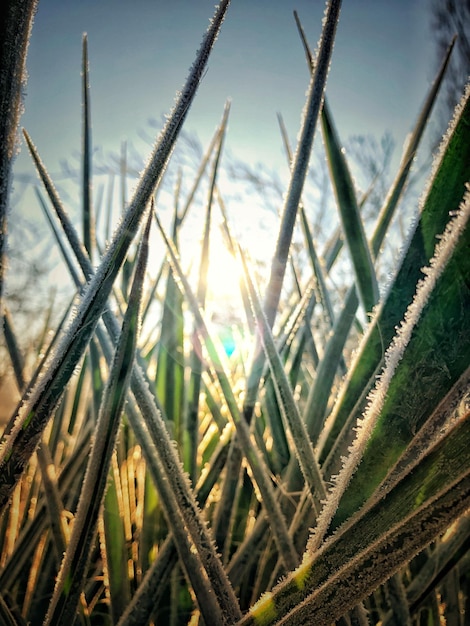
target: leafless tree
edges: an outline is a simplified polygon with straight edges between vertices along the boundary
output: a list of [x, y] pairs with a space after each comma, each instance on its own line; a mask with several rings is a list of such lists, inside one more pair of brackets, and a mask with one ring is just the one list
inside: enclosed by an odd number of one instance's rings
[[445, 126], [439, 128], [439, 132], [443, 131], [452, 114], [454, 108], [462, 94], [470, 75], [470, 0], [431, 0], [431, 27], [436, 47], [436, 66], [439, 64], [452, 38], [457, 34], [457, 37], [443, 86], [443, 95], [439, 123]]

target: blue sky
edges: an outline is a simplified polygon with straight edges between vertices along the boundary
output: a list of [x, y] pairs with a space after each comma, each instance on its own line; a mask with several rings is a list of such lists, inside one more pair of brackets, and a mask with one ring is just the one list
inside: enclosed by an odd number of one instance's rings
[[[61, 158], [68, 158], [80, 148], [80, 73], [82, 32], [88, 32], [92, 97], [93, 140], [106, 154], [119, 152], [121, 141], [128, 140], [139, 150], [149, 150], [138, 137], [141, 130], [149, 130], [148, 119], [158, 119], [171, 109], [176, 91], [181, 87], [213, 10], [214, 0], [40, 0], [30, 45], [27, 65], [29, 76], [21, 125], [27, 129], [49, 168], [55, 171]], [[312, 47], [317, 45], [324, 8], [324, 0], [233, 0], [195, 102], [188, 116], [185, 129], [196, 133], [203, 143], [208, 141], [221, 117], [225, 99], [232, 98], [231, 118], [226, 145], [230, 152], [251, 163], [262, 162], [279, 169], [285, 162], [276, 117], [277, 111], [283, 114], [291, 138], [297, 135], [309, 77], [292, 13], [297, 9]], [[436, 62], [429, 29], [428, 0], [344, 0], [327, 88], [330, 103], [341, 137], [345, 139], [352, 134], [372, 134], [379, 138], [387, 130], [393, 134], [399, 151], [415, 119], [436, 67]], [[23, 147], [15, 169], [23, 171], [30, 166]]]

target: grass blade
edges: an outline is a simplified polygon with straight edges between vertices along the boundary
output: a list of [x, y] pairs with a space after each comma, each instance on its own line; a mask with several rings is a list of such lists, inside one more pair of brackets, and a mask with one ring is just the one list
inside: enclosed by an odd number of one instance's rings
[[[428, 595], [432, 590], [436, 588], [446, 575], [455, 565], [468, 551], [470, 540], [470, 516], [467, 511], [458, 521], [450, 533], [448, 537], [442, 538], [434, 551], [418, 574], [408, 586], [406, 590], [407, 600], [410, 606], [410, 611], [414, 612]], [[384, 626], [389, 624], [387, 615], [384, 621]]]
[[15, 377], [19, 390], [23, 391], [25, 387], [25, 381], [23, 373], [24, 369], [24, 359], [19, 348], [14, 331], [11, 316], [8, 309], [5, 307], [3, 314], [3, 325], [5, 341], [12, 364]]
[[324, 100], [322, 112], [322, 124], [323, 134], [331, 177], [342, 222], [343, 231], [350, 253], [355, 275], [355, 283], [359, 298], [366, 313], [370, 315], [379, 299], [379, 291], [372, 258], [360, 213], [353, 182], [340, 142], [338, 135], [333, 123], [326, 99]]
[[[323, 98], [326, 81], [341, 4], [341, 0], [331, 0], [327, 3], [326, 16], [319, 46], [318, 62], [310, 82], [304, 116], [302, 122], [299, 141], [293, 162], [290, 181], [284, 206], [283, 216], [265, 297], [264, 310], [269, 326], [273, 326], [278, 307], [296, 217], [308, 165], [317, 120]], [[248, 381], [246, 398], [243, 410], [246, 420], [251, 419], [264, 362], [264, 353], [260, 350], [256, 353], [261, 355], [254, 360]]]
[[[327, 323], [331, 326], [334, 326], [335, 317], [331, 300], [326, 284], [325, 275], [331, 267], [326, 264], [325, 269], [317, 254], [304, 206], [300, 205], [301, 222], [302, 228], [307, 246], [312, 267], [316, 280], [316, 290], [318, 293], [318, 298], [321, 303]], [[289, 165], [291, 165], [292, 157], [292, 152], [289, 143], [287, 132], [282, 117], [278, 114], [278, 121], [280, 126], [281, 134]], [[318, 355], [309, 325], [305, 322], [304, 329], [305, 341], [308, 340], [311, 347], [314, 364], [318, 366]], [[341, 358], [340, 364], [343, 371], [345, 371], [346, 367], [343, 359]], [[315, 295], [310, 305], [313, 312], [315, 304]], [[299, 28], [301, 28], [296, 12], [294, 14]]]
[[314, 506], [317, 507], [326, 494], [321, 472], [313, 452], [305, 425], [298, 410], [291, 388], [278, 352], [277, 352], [268, 323], [263, 313], [261, 304], [250, 276], [247, 264], [243, 254], [240, 249], [240, 255], [243, 266], [245, 278], [252, 302], [253, 309], [258, 326], [259, 332], [268, 361], [275, 386], [282, 415], [291, 434], [297, 458], [306, 482], [310, 490]]
[[116, 277], [138, 228], [147, 203], [163, 172], [204, 71], [213, 44], [218, 33], [229, 2], [222, 0], [200, 48], [184, 88], [142, 175], [131, 202], [94, 278], [89, 283], [85, 294], [48, 370], [47, 375], [34, 391], [30, 400], [22, 411], [21, 417], [7, 440], [3, 439], [0, 454], [0, 511], [4, 508], [15, 485], [34, 449], [74, 369], [87, 345], [104, 307]]
[[49, 209], [41, 193], [37, 187], [35, 187], [35, 192], [44, 213], [53, 231], [57, 243], [70, 275], [74, 283], [77, 288], [81, 287], [83, 283], [80, 279], [74, 263], [64, 244], [56, 223], [53, 219]]
[[[341, 217], [345, 236], [350, 252], [356, 279], [356, 287], [366, 314], [370, 313], [379, 300], [379, 291], [371, 253], [366, 237], [353, 183], [336, 130], [333, 124], [327, 102], [325, 97], [322, 109], [322, 124], [323, 134], [333, 187]], [[313, 71], [315, 62], [306, 39], [298, 14], [294, 11], [295, 20], [304, 48], [309, 68]], [[335, 254], [333, 251], [329, 258], [334, 258]]]
[[[35, 517], [23, 528], [22, 533], [15, 546], [15, 550], [4, 565], [0, 574], [0, 588], [7, 590], [19, 579], [21, 572], [25, 570], [28, 562], [32, 557], [32, 553], [38, 545], [40, 536], [44, 533], [49, 522], [46, 504], [43, 498], [38, 504]], [[75, 482], [80, 469], [84, 464], [89, 453], [90, 427], [85, 427], [84, 431], [73, 452], [63, 467], [58, 479], [58, 483], [61, 499], [65, 500], [68, 493], [75, 491]]]
[[3, 311], [2, 300], [5, 268], [4, 261], [4, 252], [6, 244], [7, 223], [13, 159], [16, 153], [17, 130], [21, 113], [21, 104], [24, 87], [27, 50], [34, 17], [37, 6], [39, 0], [29, 0], [25, 1], [11, 0], [3, 3], [0, 12], [0, 190], [0, 311]]
[[317, 290], [327, 324], [331, 327], [334, 325], [335, 318], [333, 308], [324, 275], [325, 273], [316, 251], [311, 232], [304, 207], [300, 205], [300, 211], [302, 228], [307, 245], [308, 251], [316, 281]]
[[96, 533], [98, 518], [104, 495], [121, 415], [125, 400], [132, 370], [131, 364], [134, 358], [140, 321], [140, 307], [142, 295], [142, 288], [148, 256], [148, 239], [151, 221], [150, 216], [145, 230], [128, 305], [105, 392], [101, 406], [94, 439], [70, 541], [65, 554], [46, 620], [47, 625], [61, 624], [74, 621], [79, 597], [83, 589], [83, 581], [90, 554], [90, 549]]
[[[70, 220], [62, 203], [51, 179], [27, 131], [23, 129], [23, 134], [40, 179], [42, 182], [53, 207], [58, 216], [65, 234], [80, 266], [87, 280], [93, 275], [93, 271], [90, 260], [86, 251], [79, 238], [77, 233]], [[57, 240], [61, 242], [61, 238], [55, 224], [50, 218], [50, 214], [45, 204], [41, 194], [37, 190], [36, 194], [49, 222], [53, 229], [54, 234]], [[59, 243], [59, 247], [76, 286], [80, 284], [79, 278], [75, 271], [70, 269], [73, 265], [63, 246]]]
[[57, 566], [59, 567], [61, 559], [66, 547], [67, 542], [69, 538], [69, 529], [64, 515], [65, 509], [61, 495], [59, 490], [55, 466], [48, 447], [43, 441], [37, 451], [38, 458], [48, 511], [50, 527], [53, 538]]
[[83, 115], [82, 122], [82, 204], [83, 226], [83, 242], [91, 261], [93, 258], [94, 242], [95, 234], [94, 221], [92, 205], [92, 150], [91, 127], [90, 100], [89, 68], [88, 61], [88, 42], [86, 32], [82, 39], [82, 111]]
[[470, 420], [464, 419], [412, 470], [400, 484], [383, 498], [378, 499], [325, 543], [315, 555], [305, 556], [303, 564], [282, 583], [253, 606], [241, 622], [241, 626], [274, 624], [320, 626], [338, 618], [369, 594], [439, 535], [468, 508], [470, 501], [470, 456], [467, 443], [470, 432]]
[[112, 623], [117, 623], [121, 615], [123, 615], [131, 599], [130, 580], [128, 569], [128, 552], [126, 538], [122, 516], [122, 508], [119, 504], [118, 490], [116, 483], [120, 476], [114, 459], [108, 478], [108, 486], [104, 497], [102, 534], [104, 538], [105, 568], [109, 586], [109, 596], [111, 607]]
[[[183, 429], [184, 380], [183, 319], [182, 297], [176, 285], [171, 270], [167, 268], [168, 274], [164, 301], [160, 336], [158, 346], [156, 381], [156, 393], [168, 419], [171, 424], [173, 436], [176, 442], [181, 442]], [[174, 240], [177, 241], [176, 225], [175, 224]]]
[[[190, 476], [195, 483], [197, 479], [197, 462], [199, 399], [201, 387], [201, 376], [203, 369], [203, 364], [201, 356], [201, 346], [196, 327], [192, 336], [192, 350], [190, 356], [190, 366], [191, 374], [188, 392], [188, 401], [185, 433], [187, 437], [187, 446], [185, 446], [187, 467]], [[229, 115], [230, 107], [226, 105], [218, 134], [218, 143], [210, 177], [203, 241], [201, 248], [201, 258], [197, 294], [199, 305], [204, 310], [207, 290], [207, 279], [209, 267], [210, 251], [210, 232], [212, 209], [217, 177]]]
[[407, 310], [403, 324], [387, 352], [386, 364], [357, 432], [357, 438], [328, 498], [311, 543], [311, 550], [315, 550], [329, 528], [333, 530], [360, 508], [382, 480], [437, 404], [468, 367], [470, 360], [470, 299], [466, 285], [470, 274], [468, 247], [470, 232], [470, 191], [456, 217], [450, 221], [423, 280], [418, 286], [414, 300]]
[[[314, 387], [312, 388], [305, 413], [311, 439], [316, 442], [323, 426], [329, 396], [336, 370], [332, 369], [332, 363], [337, 362], [352, 325], [359, 302], [355, 289], [350, 289], [346, 296], [344, 306], [337, 320], [337, 326], [325, 350], [329, 360], [320, 363]], [[429, 92], [407, 147], [404, 152], [399, 170], [383, 204], [371, 241], [370, 247], [374, 258], [378, 255], [386, 233], [385, 226], [389, 225], [409, 176], [411, 165], [414, 158], [444, 75], [450, 52], [449, 50]], [[378, 328], [370, 333], [374, 340], [375, 358], [368, 363], [368, 375], [361, 372], [360, 393], [352, 398], [350, 408], [354, 406], [367, 381], [371, 380], [380, 364], [383, 356], [383, 342], [391, 341], [395, 327], [401, 320], [407, 305], [411, 302], [416, 281], [406, 278], [408, 299], [403, 301], [394, 318], [394, 322], [387, 330]], [[434, 244], [434, 234], [428, 250], [428, 255], [423, 257], [421, 263], [415, 259], [413, 265], [415, 275], [419, 272], [419, 268], [426, 264], [431, 257]], [[328, 439], [327, 448], [332, 445], [344, 423], [336, 419]], [[442, 212], [440, 220], [433, 222], [433, 233], [437, 234], [444, 228], [448, 210]], [[451, 181], [462, 175], [462, 163], [466, 161], [463, 159], [456, 165], [457, 173], [452, 175]], [[455, 209], [463, 194], [463, 188], [467, 174], [465, 173], [465, 180], [459, 179], [460, 196], [452, 208]], [[434, 229], [440, 224], [441, 230]], [[321, 462], [325, 459], [322, 453]]]
[[[145, 457], [163, 503], [168, 520], [176, 539], [181, 561], [185, 566], [189, 579], [204, 610], [215, 615], [219, 614], [219, 608], [213, 602], [214, 594], [208, 587], [200, 573], [205, 568], [215, 590], [215, 595], [223, 604], [223, 611], [229, 621], [238, 617], [239, 611], [236, 599], [221, 566], [205, 524], [201, 517], [193, 497], [190, 492], [161, 414], [155, 406], [155, 399], [149, 390], [149, 383], [141, 369], [135, 366], [131, 381], [131, 387], [139, 406], [139, 410], [129, 410], [130, 423], [145, 453]], [[60, 218], [83, 272], [87, 276], [93, 276], [91, 264], [80, 243], [74, 228], [62, 207], [56, 194], [54, 201], [54, 207], [59, 210]], [[118, 333], [116, 318], [106, 310], [102, 315], [112, 341], [117, 342]], [[97, 334], [107, 361], [111, 362], [111, 350], [108, 339], [97, 326]], [[142, 415], [147, 424], [148, 430], [142, 425]], [[190, 543], [187, 534], [188, 529], [194, 544]], [[50, 183], [47, 188], [52, 189]]]
[[418, 431], [380, 485], [380, 490], [388, 490], [398, 482], [403, 474], [407, 473], [408, 469], [445, 435], [453, 425], [460, 413], [459, 407], [465, 406], [466, 399], [470, 386], [470, 366], [459, 378], [434, 410], [430, 416]]
[[[64, 515], [64, 507], [58, 486], [55, 467], [47, 443], [43, 441], [37, 451], [37, 455], [49, 518], [49, 523], [57, 565], [58, 567], [65, 548], [69, 533], [67, 524]], [[23, 360], [7, 309], [5, 311], [4, 320], [5, 334], [8, 349], [14, 368], [16, 381], [20, 392], [25, 393], [25, 381], [23, 373]]]
[[257, 450], [252, 443], [248, 426], [240, 413], [229, 380], [225, 372], [223, 364], [205, 323], [196, 299], [181, 268], [176, 251], [170, 240], [164, 231], [159, 219], [155, 216], [169, 253], [171, 263], [183, 291], [195, 317], [198, 330], [204, 341], [209, 356], [213, 364], [238, 436], [246, 459], [252, 471], [253, 477], [260, 491], [264, 505], [268, 511], [277, 545], [287, 568], [291, 569], [296, 566], [298, 558], [287, 530], [286, 524], [278, 505], [267, 469]]
[[43, 356], [32, 377], [26, 387], [21, 399], [9, 421], [3, 431], [2, 437], [8, 436], [14, 428], [20, 409], [22, 405], [28, 397], [41, 375], [46, 362], [47, 362], [59, 338], [63, 328], [69, 316], [73, 301], [70, 301], [54, 334], [45, 351]]
[[338, 467], [338, 460], [350, 442], [343, 444], [339, 437], [340, 432], [346, 434], [351, 421], [356, 418], [357, 413], [354, 409], [365, 389], [368, 391], [373, 383], [373, 377], [383, 362], [383, 346], [389, 344], [414, 294], [414, 287], [422, 275], [420, 269], [428, 263], [433, 251], [436, 239], [444, 230], [449, 214], [457, 208], [463, 197], [468, 176], [467, 164], [470, 160], [470, 89], [468, 89], [455, 116], [434, 166], [434, 171], [423, 199], [420, 218], [410, 238], [409, 245], [379, 313], [373, 323], [360, 349], [336, 404], [332, 418], [330, 431], [323, 442], [320, 457], [322, 464], [329, 454], [328, 465], [333, 468]]
[[224, 624], [235, 623], [240, 616], [238, 604], [216, 552], [211, 536], [203, 519], [182, 469], [161, 416], [155, 406], [155, 401], [147, 386], [144, 376], [140, 368], [134, 368], [132, 379], [132, 389], [139, 408], [131, 404], [128, 410], [130, 423], [143, 450], [151, 474], [161, 498], [169, 526], [172, 531], [180, 560], [194, 589], [201, 611], [206, 617], [219, 616], [219, 623]]
[[[315, 73], [311, 78], [307, 96], [307, 101], [302, 122], [299, 141], [293, 163], [288, 191], [286, 197], [281, 225], [264, 302], [264, 310], [270, 329], [273, 326], [279, 302], [298, 207], [307, 170], [317, 120], [323, 96], [334, 40], [341, 2], [336, 0], [327, 2], [326, 16], [319, 46], [319, 61]], [[243, 419], [249, 424], [253, 414], [260, 381], [264, 369], [265, 359], [258, 338], [253, 361], [247, 382], [246, 395], [243, 408]], [[228, 477], [227, 481], [234, 480], [239, 474], [239, 469], [242, 459], [238, 446], [234, 444], [231, 448], [230, 456], [236, 457], [233, 461], [229, 460], [233, 470], [233, 477]], [[233, 486], [227, 485], [228, 494], [233, 491]]]

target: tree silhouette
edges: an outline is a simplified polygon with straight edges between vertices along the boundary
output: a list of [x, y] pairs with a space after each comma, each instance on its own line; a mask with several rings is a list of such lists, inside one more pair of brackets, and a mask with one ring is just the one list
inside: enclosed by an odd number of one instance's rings
[[441, 134], [451, 116], [455, 106], [460, 99], [470, 74], [470, 0], [431, 0], [431, 28], [436, 42], [436, 66], [439, 64], [452, 38], [457, 34], [457, 37], [443, 86], [443, 97], [440, 112], [438, 135]]

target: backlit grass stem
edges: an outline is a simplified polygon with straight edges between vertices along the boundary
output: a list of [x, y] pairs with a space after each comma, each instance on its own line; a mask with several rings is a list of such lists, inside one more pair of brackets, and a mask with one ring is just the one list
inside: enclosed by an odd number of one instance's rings
[[258, 487], [264, 506], [268, 509], [277, 546], [288, 569], [296, 565], [298, 558], [288, 533], [286, 524], [278, 505], [267, 469], [257, 449], [252, 442], [248, 426], [240, 412], [221, 359], [205, 323], [197, 301], [181, 268], [176, 250], [165, 233], [156, 213], [156, 219], [166, 244], [172, 266], [184, 294], [190, 304], [192, 313], [195, 317], [197, 328], [203, 340], [219, 381], [245, 457], [251, 469], [254, 481]]
[[229, 2], [222, 0], [204, 39], [185, 86], [165, 127], [138, 184], [132, 200], [94, 277], [89, 283], [86, 292], [47, 372], [24, 409], [16, 427], [12, 431], [8, 439], [3, 441], [0, 453], [0, 511], [6, 504], [10, 494], [37, 444], [40, 437], [63, 390], [88, 343], [106, 302], [114, 281], [136, 232], [148, 201], [165, 167], [202, 76], [213, 44], [217, 36]]
[[150, 216], [144, 233], [133, 283], [119, 341], [117, 345], [100, 409], [94, 440], [89, 459], [72, 532], [58, 578], [45, 623], [49, 626], [62, 624], [73, 620], [83, 585], [83, 580], [90, 557], [90, 550], [96, 535], [98, 519], [108, 479], [112, 456], [132, 370], [140, 323], [140, 312], [143, 284], [148, 256], [148, 240], [151, 222]]
[[[297, 148], [294, 157], [291, 172], [291, 176], [284, 206], [281, 225], [271, 268], [270, 278], [266, 290], [264, 309], [268, 324], [272, 329], [278, 308], [295, 221], [305, 179], [313, 143], [314, 133], [323, 98], [341, 4], [341, 0], [329, 0], [327, 7], [324, 25], [319, 45], [318, 61], [310, 81]], [[264, 362], [264, 356], [261, 350], [255, 350], [255, 356], [247, 384], [247, 393], [243, 411], [245, 418], [250, 421], [254, 406]]]

